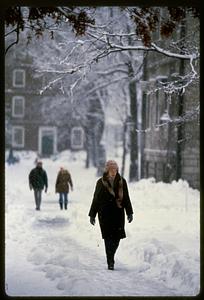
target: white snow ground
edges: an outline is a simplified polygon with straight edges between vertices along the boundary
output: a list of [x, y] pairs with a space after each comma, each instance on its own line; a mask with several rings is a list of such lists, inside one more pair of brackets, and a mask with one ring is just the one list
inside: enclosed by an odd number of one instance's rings
[[[5, 247], [6, 293], [11, 296], [185, 296], [194, 296], [198, 294], [200, 289], [200, 192], [189, 187], [187, 182], [181, 180], [172, 184], [156, 183], [152, 178], [129, 184], [129, 191], [134, 211], [134, 221], [130, 224], [126, 222], [126, 230], [127, 238], [122, 240], [116, 254], [116, 262], [114, 271], [107, 270], [104, 246], [98, 223], [93, 227], [89, 222], [88, 213], [91, 203], [97, 177], [95, 168], [85, 169], [85, 153], [79, 152], [75, 154], [65, 151], [55, 158], [43, 160], [43, 165], [48, 174], [49, 184], [48, 193], [43, 195], [41, 211], [35, 211], [34, 197], [28, 186], [28, 174], [34, 166], [35, 152], [23, 152], [19, 154], [21, 161], [17, 164], [5, 167], [6, 173], [5, 215], [6, 235]], [[68, 211], [60, 211], [58, 201], [58, 196], [54, 190], [56, 177], [60, 166], [68, 167], [72, 175], [75, 190], [69, 194]]]

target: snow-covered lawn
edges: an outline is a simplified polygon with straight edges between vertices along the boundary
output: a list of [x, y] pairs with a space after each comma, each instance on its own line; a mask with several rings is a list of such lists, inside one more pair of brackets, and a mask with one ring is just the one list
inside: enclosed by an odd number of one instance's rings
[[[5, 213], [6, 233], [5, 249], [6, 281], [6, 290], [8, 295], [13, 296], [125, 296], [170, 296], [196, 295], [200, 292], [200, 191], [190, 188], [186, 182], [181, 180], [172, 184], [156, 183], [153, 178], [142, 180], [136, 183], [129, 183], [129, 191], [134, 211], [134, 221], [130, 224], [126, 222], [126, 230], [127, 238], [122, 240], [116, 254], [116, 262], [114, 271], [107, 270], [104, 246], [98, 223], [93, 227], [89, 222], [88, 214], [97, 178], [95, 168], [85, 169], [85, 153], [81, 152], [74, 154], [67, 151], [62, 153], [53, 159], [43, 159], [43, 166], [47, 172], [49, 181], [48, 193], [43, 195], [41, 211], [35, 211], [34, 197], [28, 186], [28, 174], [34, 166], [35, 152], [21, 152], [20, 157], [20, 162], [10, 166], [6, 165], [6, 209]], [[55, 180], [60, 166], [66, 166], [71, 172], [75, 190], [69, 194], [68, 211], [59, 210], [58, 196], [55, 192]]]

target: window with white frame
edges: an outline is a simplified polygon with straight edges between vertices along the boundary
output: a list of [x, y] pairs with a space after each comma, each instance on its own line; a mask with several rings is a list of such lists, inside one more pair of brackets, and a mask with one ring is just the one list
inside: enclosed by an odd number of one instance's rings
[[82, 149], [84, 144], [84, 132], [82, 127], [73, 127], [71, 131], [71, 147], [74, 149]]
[[24, 97], [20, 96], [14, 96], [12, 99], [12, 116], [15, 117], [24, 117], [24, 113], [25, 101]]
[[25, 87], [25, 70], [19, 69], [15, 69], [13, 72], [13, 86], [16, 87]]
[[14, 147], [23, 148], [24, 146], [24, 127], [22, 126], [16, 126], [12, 127], [12, 146]]

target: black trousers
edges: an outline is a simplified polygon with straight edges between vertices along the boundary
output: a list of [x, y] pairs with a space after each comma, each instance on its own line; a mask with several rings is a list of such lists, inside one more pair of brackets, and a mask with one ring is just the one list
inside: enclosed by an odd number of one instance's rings
[[113, 264], [114, 264], [114, 256], [117, 249], [119, 245], [120, 239], [107, 238], [109, 239], [104, 239], [105, 245], [106, 254], [107, 260], [108, 265]]

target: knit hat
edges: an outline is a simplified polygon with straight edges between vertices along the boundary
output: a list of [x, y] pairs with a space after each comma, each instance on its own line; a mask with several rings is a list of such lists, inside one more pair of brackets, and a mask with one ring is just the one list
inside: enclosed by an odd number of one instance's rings
[[108, 160], [105, 165], [105, 172], [108, 172], [110, 168], [116, 168], [118, 172], [118, 168], [119, 169], [117, 164], [116, 161], [112, 160]]

